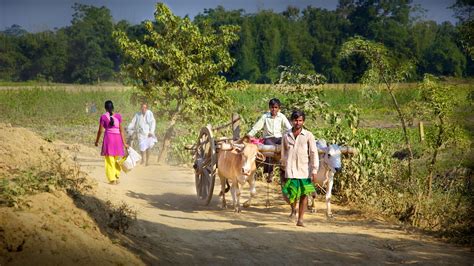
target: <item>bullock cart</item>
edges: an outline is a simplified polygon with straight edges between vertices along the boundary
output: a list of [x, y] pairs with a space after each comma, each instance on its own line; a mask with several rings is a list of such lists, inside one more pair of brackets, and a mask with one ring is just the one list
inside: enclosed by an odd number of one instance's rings
[[[221, 150], [231, 150], [236, 141], [240, 139], [240, 118], [238, 114], [233, 114], [230, 122], [226, 124], [215, 127], [208, 125], [201, 128], [196, 142], [192, 145], [186, 145], [185, 149], [191, 151], [193, 155], [193, 166], [195, 173], [195, 183], [198, 201], [199, 202], [204, 205], [209, 205], [213, 195], [217, 170], [217, 164], [218, 152]], [[280, 154], [280, 145], [268, 145], [258, 144], [259, 151], [267, 157], [278, 157]], [[230, 127], [232, 130], [232, 137], [215, 137], [220, 131]]]

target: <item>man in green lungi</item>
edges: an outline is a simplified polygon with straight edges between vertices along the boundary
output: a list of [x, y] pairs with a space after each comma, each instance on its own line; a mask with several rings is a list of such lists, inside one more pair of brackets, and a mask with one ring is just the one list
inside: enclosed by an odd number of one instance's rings
[[303, 216], [308, 204], [308, 195], [316, 191], [312, 182], [315, 180], [319, 166], [319, 158], [314, 136], [310, 131], [304, 129], [305, 114], [301, 111], [293, 111], [290, 119], [292, 123], [292, 129], [287, 131], [282, 138], [281, 161], [281, 165], [285, 171], [285, 182], [282, 187], [282, 191], [286, 201], [291, 205], [291, 213], [290, 218], [296, 217], [296, 204], [299, 200], [299, 209], [298, 213], [297, 226], [304, 226], [303, 221]]

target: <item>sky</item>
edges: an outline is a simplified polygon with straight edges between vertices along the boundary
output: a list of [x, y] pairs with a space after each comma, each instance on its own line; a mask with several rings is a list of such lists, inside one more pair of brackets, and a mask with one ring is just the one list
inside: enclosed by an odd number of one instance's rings
[[[154, 5], [159, 0], [39, 0], [0, 0], [0, 31], [16, 23], [31, 32], [35, 32], [54, 29], [70, 25], [72, 17], [73, 11], [72, 7], [75, 2], [83, 4], [98, 6], [105, 6], [110, 9], [115, 22], [125, 19], [133, 24], [137, 24], [144, 20], [153, 19]], [[244, 9], [247, 13], [251, 13], [264, 9], [271, 9], [276, 12], [280, 12], [286, 9], [288, 5], [296, 6], [302, 9], [310, 5], [314, 7], [325, 8], [329, 10], [334, 10], [339, 0], [225, 0], [161, 0], [167, 4], [176, 15], [183, 16], [187, 15], [193, 17], [207, 8], [214, 8], [221, 4], [226, 10], [237, 9]], [[418, 4], [427, 11], [425, 15], [426, 19], [430, 20], [434, 20], [439, 23], [446, 21], [457, 22], [453, 17], [452, 9], [448, 9], [456, 0], [413, 0], [413, 4]]]

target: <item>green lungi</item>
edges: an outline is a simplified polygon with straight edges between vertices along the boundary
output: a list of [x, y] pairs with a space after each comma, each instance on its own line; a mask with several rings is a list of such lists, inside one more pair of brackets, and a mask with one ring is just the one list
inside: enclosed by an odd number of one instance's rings
[[315, 189], [310, 178], [306, 178], [308, 179], [288, 179], [282, 188], [282, 193], [289, 199], [290, 203], [293, 203], [299, 200], [301, 196], [305, 195], [307, 196], [316, 191], [315, 190]]

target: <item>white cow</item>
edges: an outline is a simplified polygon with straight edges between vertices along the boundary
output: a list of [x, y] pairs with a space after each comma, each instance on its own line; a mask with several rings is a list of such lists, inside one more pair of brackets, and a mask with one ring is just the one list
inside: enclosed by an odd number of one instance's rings
[[[326, 213], [328, 217], [332, 216], [330, 199], [332, 194], [332, 190], [334, 182], [334, 175], [342, 170], [341, 157], [341, 153], [354, 153], [353, 149], [349, 147], [341, 147], [336, 144], [328, 145], [325, 140], [317, 140], [316, 143], [318, 149], [320, 162], [316, 180], [316, 183], [320, 186], [326, 188], [326, 197], [325, 195], [327, 209]], [[314, 193], [310, 201], [308, 208], [313, 212], [315, 211], [314, 202], [316, 194]]]
[[217, 172], [221, 182], [222, 207], [226, 208], [225, 192], [226, 192], [225, 188], [226, 180], [230, 183], [231, 188], [230, 188], [233, 201], [234, 211], [239, 212], [241, 211], [240, 202], [240, 193], [239, 184], [243, 186], [248, 181], [250, 188], [250, 198], [244, 203], [244, 207], [250, 206], [252, 197], [256, 195], [255, 182], [254, 176], [256, 171], [256, 165], [255, 160], [257, 159], [264, 161], [265, 159], [264, 155], [258, 151], [257, 145], [246, 142], [249, 139], [244, 139], [244, 143], [240, 145], [234, 145], [234, 148], [230, 151], [222, 150], [218, 152], [218, 170]]

